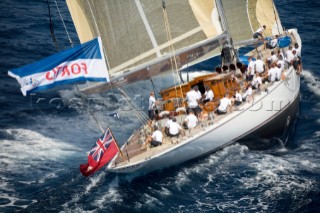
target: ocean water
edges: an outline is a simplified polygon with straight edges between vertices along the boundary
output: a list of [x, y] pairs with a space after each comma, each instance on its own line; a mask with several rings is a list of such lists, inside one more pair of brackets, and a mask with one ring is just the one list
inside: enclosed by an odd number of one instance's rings
[[[300, 212], [320, 212], [320, 86], [319, 55], [317, 51], [319, 45], [320, 21], [320, 2], [316, 0], [305, 1], [301, 0], [275, 0], [283, 24], [287, 29], [298, 28], [303, 43], [302, 50], [304, 70], [301, 77], [301, 93], [300, 114], [297, 120], [294, 134], [290, 137], [286, 147], [260, 151], [249, 150], [246, 146], [235, 144], [209, 156], [177, 166], [138, 177], [126, 176], [117, 176], [102, 170], [89, 178], [84, 178], [79, 171], [79, 164], [85, 163], [87, 153], [100, 134], [87, 107], [76, 100], [75, 90], [71, 86], [51, 90], [27, 97], [22, 97], [17, 81], [6, 74], [8, 70], [33, 62], [57, 52], [50, 36], [48, 10], [46, 1], [30, 0], [0, 0], [0, 138], [0, 212]], [[114, 130], [115, 136], [122, 143], [140, 123], [130, 116], [130, 110], [125, 108], [120, 113], [120, 119], [111, 118], [106, 115], [118, 107], [110, 93], [93, 96], [90, 103], [102, 126], [109, 126]], [[67, 49], [70, 45], [56, 10], [52, 1], [52, 12], [56, 35], [60, 49]], [[58, 4], [74, 43], [79, 43], [64, 0], [57, 0]], [[135, 85], [126, 89], [129, 95], [142, 94], [141, 103], [145, 101], [150, 85]], [[121, 97], [116, 93], [116, 98]]]

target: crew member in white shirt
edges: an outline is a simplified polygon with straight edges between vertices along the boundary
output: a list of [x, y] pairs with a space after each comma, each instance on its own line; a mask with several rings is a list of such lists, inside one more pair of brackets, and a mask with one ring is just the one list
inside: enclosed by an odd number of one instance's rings
[[247, 80], [250, 81], [252, 80], [255, 72], [254, 67], [255, 69], [255, 63], [252, 59], [252, 57], [251, 55], [248, 59], [249, 63], [248, 65], [247, 76]]
[[201, 92], [199, 90], [198, 86], [194, 86], [194, 88], [198, 95], [197, 99], [198, 101], [199, 102], [202, 96]]
[[255, 62], [255, 66], [254, 64], [255, 68], [255, 71], [261, 74], [261, 73], [265, 72], [265, 66], [263, 61], [262, 61], [260, 56], [258, 56], [256, 61]]
[[294, 50], [296, 50], [296, 53], [298, 57], [301, 57], [301, 49], [298, 43], [295, 43], [293, 49]]
[[156, 100], [154, 94], [154, 93], [152, 90], [150, 93], [149, 102], [148, 111], [148, 115], [151, 120], [153, 120], [155, 116], [155, 106]]
[[214, 96], [214, 93], [213, 92], [208, 85], [205, 85], [205, 90], [206, 90], [204, 94], [204, 96], [202, 102], [203, 103], [205, 104], [206, 103], [213, 100]]
[[261, 40], [264, 40], [263, 34], [265, 29], [266, 29], [266, 25], [261, 26], [263, 27], [258, 28], [258, 30], [253, 34], [253, 38], [257, 38]]
[[235, 98], [235, 100], [234, 105], [239, 106], [242, 102], [242, 97], [240, 93], [238, 92], [240, 91], [236, 91]]
[[265, 43], [265, 47], [268, 49], [274, 49], [278, 44], [278, 37], [280, 36], [276, 35], [271, 41]]
[[292, 51], [292, 46], [289, 46], [288, 50], [286, 52], [286, 59], [285, 60], [288, 64], [288, 66], [291, 66], [291, 61], [293, 60], [294, 56], [293, 52], [292, 54], [293, 49]]
[[285, 67], [285, 63], [283, 59], [283, 56], [281, 55], [279, 55], [277, 64], [278, 68], [280, 64], [280, 68], [282, 72], [283, 71]]
[[198, 104], [199, 100], [201, 97], [201, 92], [199, 97], [199, 93], [195, 90], [198, 90], [198, 87], [196, 86], [193, 88], [188, 92], [187, 91], [186, 97], [188, 108], [188, 109], [192, 109], [197, 116], [201, 113], [202, 109], [200, 108]]
[[145, 142], [145, 147], [149, 144], [151, 144], [151, 147], [153, 147], [157, 146], [162, 145], [162, 141], [163, 137], [162, 132], [158, 129], [157, 125], [154, 125], [154, 131], [151, 136], [148, 136]]
[[251, 83], [252, 87], [252, 89], [259, 89], [260, 85], [262, 84], [262, 80], [259, 73], [256, 72], [256, 74], [254, 78]]
[[274, 51], [271, 51], [271, 56], [267, 59], [268, 63], [269, 70], [270, 68], [273, 62], [274, 63], [278, 61], [278, 58]]
[[180, 125], [176, 122], [176, 118], [174, 117], [172, 120], [171, 124], [170, 122], [169, 131], [169, 136], [172, 137], [178, 137], [183, 130]]
[[276, 81], [277, 81], [281, 80], [282, 70], [281, 69], [281, 65], [279, 64], [277, 64], [274, 68], [276, 75]]
[[301, 71], [301, 59], [298, 55], [296, 50], [294, 48], [292, 52], [293, 56], [293, 57], [290, 63], [299, 74]]
[[276, 74], [277, 76], [275, 68], [275, 64], [274, 62], [271, 66], [271, 69], [269, 69], [268, 74], [268, 78], [270, 82], [274, 82], [276, 79]]
[[166, 135], [169, 136], [169, 130], [171, 122], [172, 122], [173, 116], [170, 115], [166, 123], [164, 132], [165, 132]]
[[220, 100], [220, 103], [218, 108], [217, 111], [218, 114], [226, 114], [228, 110], [228, 107], [232, 106], [231, 105], [231, 100], [229, 98], [228, 94], [226, 94], [225, 97]]
[[250, 100], [250, 99], [252, 96], [252, 91], [253, 93], [252, 89], [252, 85], [250, 84], [249, 84], [245, 93], [242, 97], [243, 101]]
[[185, 119], [183, 125], [185, 128], [186, 129], [192, 129], [196, 127], [198, 122], [198, 118], [195, 116], [193, 111], [191, 110], [189, 110], [188, 114]]

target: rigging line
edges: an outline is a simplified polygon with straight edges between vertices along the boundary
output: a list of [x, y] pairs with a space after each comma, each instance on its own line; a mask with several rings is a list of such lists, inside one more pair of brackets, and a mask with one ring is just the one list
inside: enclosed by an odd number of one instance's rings
[[[275, 16], [275, 20], [277, 25], [278, 33], [280, 36], [280, 30], [278, 21], [277, 16], [275, 9], [275, 5], [273, 0], [272, 0], [273, 10]], [[279, 20], [280, 22], [280, 19]]]
[[57, 10], [59, 14], [65, 30], [70, 43], [72, 47], [74, 46], [73, 42], [70, 36], [66, 26], [63, 18], [58, 5], [56, 0], [54, 0], [55, 4], [56, 4]]
[[[91, 12], [91, 14], [93, 18], [97, 31], [99, 35], [100, 36], [101, 36], [98, 26], [98, 25], [95, 18], [91, 5], [89, 1], [87, 1]], [[111, 85], [111, 89], [113, 96], [114, 94], [114, 90], [112, 84]], [[128, 28], [126, 20], [124, 20], [126, 24], [127, 30], [128, 32]], [[121, 125], [121, 129], [123, 133], [123, 125]], [[105, 55], [106, 56], [105, 49], [103, 48]], [[132, 53], [133, 51], [132, 45], [131, 44]], [[121, 3], [120, 1], [121, 9], [122, 7]], [[107, 60], [107, 57], [105, 57], [106, 58]], [[136, 112], [135, 114], [137, 114]], [[108, 61], [107, 62], [108, 64]], [[109, 67], [110, 69], [110, 66]], [[118, 113], [118, 110], [117, 111]]]
[[[220, 1], [217, 1], [217, 8], [220, 20], [220, 22], [224, 31], [227, 31], [227, 43], [229, 48], [228, 51], [232, 57], [233, 62], [236, 57], [237, 61], [239, 58], [235, 51], [232, 37], [230, 31], [229, 25], [227, 19], [225, 15], [225, 11], [223, 5], [222, 0], [218, 0]], [[232, 47], [229, 47], [230, 46]]]
[[[75, 85], [75, 87], [82, 100], [83, 101], [85, 102], [88, 108], [89, 112], [92, 116], [100, 130], [101, 130], [103, 134], [104, 132], [104, 131], [99, 122], [97, 118], [94, 113], [95, 112], [91, 112], [90, 106], [88, 101], [86, 97], [82, 94], [81, 95], [80, 90], [78, 86], [79, 85]], [[63, 18], [60, 11], [59, 7], [56, 0], [54, 0], [55, 3], [62, 22], [65, 30], [69, 39], [69, 41], [71, 45], [72, 48], [74, 45], [68, 31]]]
[[[87, 0], [88, 5], [93, 19], [94, 21], [95, 27], [99, 37], [101, 37], [100, 31], [99, 30], [98, 25], [95, 18], [91, 5], [89, 1], [90, 0]], [[110, 63], [109, 65], [108, 59], [104, 46], [102, 45], [103, 46], [103, 50], [105, 57], [106, 62], [108, 70], [110, 69]], [[111, 85], [112, 87], [112, 84]]]
[[[156, 48], [158, 45], [151, 31], [151, 29], [148, 23], [147, 22], [146, 17], [141, 6], [140, 2], [137, 0], [135, 2], [138, 10], [143, 21], [153, 44]], [[133, 111], [135, 111], [136, 116], [140, 119], [142, 123], [144, 124], [143, 122], [147, 123], [149, 118], [144, 114], [140, 112], [142, 112], [142, 111], [139, 106], [132, 105], [134, 104], [130, 102], [130, 104], [134, 107]], [[123, 16], [124, 21], [126, 25], [127, 34], [129, 35], [129, 28], [125, 16]], [[122, 9], [124, 8], [121, 3], [121, 0], [120, 2], [120, 6], [123, 14], [126, 14], [124, 10]], [[131, 45], [130, 45], [131, 51], [132, 54], [134, 55], [133, 45]], [[152, 81], [152, 77], [150, 75], [150, 79], [154, 88], [154, 85]], [[139, 50], [140, 55], [141, 53], [140, 44], [139, 46], [138, 44]], [[157, 56], [161, 56], [162, 55], [158, 52], [157, 51]], [[126, 93], [125, 95], [127, 96], [128, 100], [130, 100], [130, 99]], [[130, 43], [131, 44], [131, 38], [130, 40], [129, 39]], [[137, 32], [136, 29], [135, 32]], [[124, 91], [123, 92], [124, 94]], [[139, 117], [140, 115], [140, 118]]]
[[[172, 37], [170, 29], [170, 25], [169, 23], [168, 16], [166, 8], [165, 2], [164, 0], [162, 1], [163, 11], [165, 22], [167, 35], [167, 39], [168, 39], [170, 45], [169, 46], [169, 52], [174, 56], [170, 58], [172, 59], [173, 58], [177, 76], [179, 76], [178, 72], [178, 68], [176, 58], [174, 55], [174, 47], [172, 41]], [[181, 80], [182, 79], [178, 78], [178, 81], [181, 94], [181, 98], [183, 98], [183, 93], [181, 84]], [[176, 87], [175, 86], [176, 96], [179, 97], [177, 91]], [[172, 68], [172, 70], [174, 76], [174, 71]]]
[[50, 4], [50, 0], [47, 0], [48, 9], [50, 24], [50, 30], [52, 39], [57, 50], [61, 49], [59, 47], [59, 45], [56, 39], [54, 32], [54, 28], [52, 19], [51, 14]]
[[154, 92], [157, 92], [160, 96], [160, 92], [156, 87], [151, 77], [150, 80], [152, 84]]
[[[171, 65], [174, 64], [173, 63], [172, 54], [171, 47], [171, 43], [168, 33], [168, 29], [166, 16], [166, 12], [165, 7], [166, 9], [165, 3], [166, 2], [162, 1], [163, 10], [164, 22], [165, 25], [166, 35], [168, 43], [169, 53], [170, 57], [170, 61]], [[173, 68], [173, 67], [172, 65], [171, 67], [172, 75], [173, 76], [174, 86], [176, 86], [176, 83], [175, 76]], [[178, 96], [176, 89], [176, 87], [175, 88], [176, 96]]]
[[[181, 95], [182, 100], [184, 98], [183, 95], [182, 87], [181, 85], [182, 83], [178, 69], [176, 58], [174, 55], [173, 58], [175, 67], [176, 75], [179, 76], [178, 81]], [[170, 27], [169, 22], [167, 17], [167, 19], [168, 26], [170, 41], [171, 41], [172, 41], [171, 31], [170, 32]], [[175, 51], [174, 47], [172, 43], [172, 42], [171, 43], [171, 49], [173, 54]], [[179, 97], [178, 95], [177, 93], [177, 97]]]
[[[95, 115], [95, 114], [91, 109], [88, 101], [86, 97], [81, 93], [80, 94], [80, 90], [78, 86], [79, 85], [75, 85], [76, 90], [79, 95], [84, 103], [87, 105], [89, 113], [91, 114], [93, 118], [96, 123], [96, 124], [102, 132], [103, 134], [104, 132], [104, 131]], [[74, 45], [71, 39], [67, 29], [63, 18], [57, 3], [56, 0], [54, 0], [59, 14], [62, 22], [63, 24], [68, 37], [71, 45], [73, 47]]]
[[[120, 128], [121, 130], [122, 135], [125, 135], [125, 133], [123, 129], [124, 124], [123, 126], [123, 121], [121, 118], [121, 121], [120, 121], [122, 125], [121, 125], [122, 127]], [[125, 14], [122, 9], [121, 0], [120, 3], [120, 7], [122, 11], [123, 14]], [[128, 33], [128, 28], [127, 23], [124, 19], [124, 21], [126, 24], [127, 31]], [[111, 83], [111, 89], [113, 95], [113, 88]], [[131, 52], [133, 52], [132, 45], [130, 45], [131, 47]], [[117, 111], [117, 113], [119, 113], [120, 107], [119, 107]], [[114, 14], [114, 11], [112, 11], [112, 14]], [[119, 91], [121, 92], [119, 88], [118, 91]], [[129, 156], [128, 159], [129, 161]]]
[[[123, 94], [127, 99], [128, 100], [127, 102], [133, 107], [133, 111], [135, 115], [140, 121], [143, 125], [148, 122], [148, 116], [147, 118], [146, 114], [142, 113], [142, 111], [139, 106], [137, 106], [133, 103], [132, 102], [128, 95], [122, 90], [120, 90], [122, 91], [118, 90], [123, 93]], [[129, 35], [129, 28], [125, 16], [123, 16], [123, 19], [125, 23], [126, 27], [127, 34]], [[131, 40], [129, 40], [130, 42], [131, 53], [134, 55], [134, 51], [133, 46], [131, 42]], [[126, 14], [124, 10], [123, 11], [124, 6], [123, 8], [122, 4], [120, 0], [120, 6], [123, 14]], [[141, 50], [139, 45], [139, 51], [141, 54]], [[136, 4], [139, 10], [139, 8], [136, 0]], [[151, 77], [150, 78], [151, 80]]]
[[136, 116], [141, 122], [143, 124], [147, 123], [148, 119], [148, 118], [144, 113], [143, 114], [141, 110], [139, 110], [139, 108], [134, 102], [134, 101], [127, 96], [126, 99], [129, 104], [133, 107], [133, 112]]
[[139, 108], [134, 102], [132, 102], [128, 95], [123, 91], [125, 90], [120, 89], [119, 90], [123, 95], [126, 99], [126, 100], [128, 103], [129, 104], [134, 108], [133, 112], [140, 122], [144, 125], [148, 120], [147, 116], [143, 113], [141, 113], [143, 112], [136, 109]]
[[[170, 27], [168, 16], [166, 9], [165, 11], [165, 15], [167, 27], [167, 31], [168, 33], [170, 44], [169, 48], [171, 48], [171, 52], [173, 56], [175, 51], [173, 43], [172, 41], [173, 41], [171, 32]], [[178, 70], [176, 58], [175, 56], [171, 57], [173, 58], [175, 67], [177, 72], [178, 72]], [[180, 81], [179, 83], [181, 83]]]
[[[144, 113], [143, 114], [143, 110], [134, 102], [128, 101], [135, 109], [139, 109], [137, 111], [137, 113], [141, 115], [139, 116], [143, 118], [147, 121], [148, 120], [148, 116]], [[126, 99], [129, 100], [131, 99], [127, 93], [122, 89], [119, 88], [119, 90]]]
[[[96, 124], [102, 132], [103, 134], [104, 132], [104, 131], [95, 115], [95, 114], [91, 109], [88, 101], [86, 97], [81, 93], [79, 88], [78, 85], [75, 85], [75, 88], [80, 97], [85, 104], [87, 105], [89, 113], [91, 114], [93, 118], [96, 123]], [[63, 24], [68, 37], [71, 45], [73, 47], [74, 45], [71, 39], [67, 29], [63, 18], [57, 3], [56, 0], [54, 0], [56, 4], [57, 9], [60, 16], [61, 20]], [[52, 29], [53, 31], [53, 28]]]
[[[168, 28], [168, 32], [170, 39], [171, 43], [172, 53], [176, 52], [175, 51], [174, 46], [172, 42], [173, 38], [172, 40], [172, 36], [170, 28], [170, 24], [168, 19], [167, 10], [166, 12], [166, 17]], [[179, 74], [178, 67], [176, 58], [175, 56], [173, 57], [176, 70], [178, 76]], [[181, 95], [182, 99], [183, 97], [183, 93], [181, 84], [182, 84], [181, 78], [179, 78], [179, 84]]]
[[[88, 5], [91, 13], [91, 15], [94, 21], [95, 27], [99, 37], [101, 37], [101, 34], [95, 17], [89, 0], [87, 0]], [[102, 44], [102, 48], [104, 53], [106, 64], [108, 69], [107, 70], [111, 69], [110, 68], [110, 65], [108, 59], [104, 46]], [[110, 81], [111, 91], [113, 96], [115, 96], [113, 87], [111, 82]], [[118, 114], [119, 114], [118, 110], [120, 109], [116, 110]], [[121, 125], [121, 128], [123, 128], [123, 125]], [[114, 105], [116, 104], [114, 103], [113, 103]]]
[[75, 85], [76, 90], [82, 100], [87, 105], [89, 113], [91, 114], [94, 120], [101, 131], [103, 133], [104, 133], [104, 129], [103, 129], [95, 115], [95, 112], [91, 110], [90, 104], [89, 103], [87, 99], [80, 91], [78, 85]]

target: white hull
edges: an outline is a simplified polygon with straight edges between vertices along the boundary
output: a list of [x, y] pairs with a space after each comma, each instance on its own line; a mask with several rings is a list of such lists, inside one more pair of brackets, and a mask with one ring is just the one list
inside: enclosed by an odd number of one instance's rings
[[261, 127], [266, 125], [276, 119], [280, 116], [291, 123], [293, 119], [289, 115], [293, 115], [297, 112], [290, 112], [292, 105], [296, 104], [299, 98], [300, 84], [300, 78], [292, 68], [287, 71], [287, 80], [276, 82], [272, 85], [268, 87], [269, 92], [261, 92], [261, 94], [255, 96], [255, 100], [251, 103], [242, 104], [240, 109], [228, 114], [228, 115], [212, 125], [206, 127], [203, 131], [192, 136], [186, 140], [170, 148], [139, 162], [129, 163], [124, 166], [110, 167], [114, 164], [111, 162], [108, 166], [108, 171], [120, 173], [146, 173], [179, 164], [187, 161], [207, 154], [218, 150], [237, 141], [242, 138], [252, 133]]

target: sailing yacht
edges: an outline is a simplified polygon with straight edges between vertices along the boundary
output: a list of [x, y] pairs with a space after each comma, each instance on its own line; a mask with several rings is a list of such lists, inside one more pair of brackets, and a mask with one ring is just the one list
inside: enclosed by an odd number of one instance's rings
[[[178, 138], [164, 137], [161, 146], [151, 148], [143, 146], [146, 138], [152, 131], [152, 126], [148, 120], [139, 129], [134, 132], [121, 149], [121, 154], [116, 155], [107, 166], [107, 171], [119, 173], [145, 173], [179, 164], [214, 152], [239, 141], [250, 141], [247, 146], [259, 146], [258, 141], [245, 139], [249, 137], [270, 138], [283, 133], [293, 122], [299, 107], [300, 79], [299, 73], [291, 66], [287, 66], [283, 73], [283, 78], [279, 81], [263, 85], [261, 89], [255, 92], [249, 100], [236, 107], [234, 105], [226, 115], [217, 115], [214, 111], [219, 104], [219, 100], [227, 93], [233, 95], [235, 91], [244, 89], [242, 77], [230, 72], [219, 74], [215, 73], [199, 76], [188, 82], [183, 82], [180, 76], [180, 70], [184, 67], [200, 63], [223, 53], [223, 64], [227, 65], [234, 64], [240, 59], [238, 49], [250, 45], [255, 47], [246, 54], [255, 58], [259, 56], [265, 60], [271, 55], [271, 50], [264, 48], [264, 43], [252, 38], [253, 33], [262, 25], [267, 25], [263, 36], [268, 37], [277, 35], [288, 38], [291, 44], [297, 42], [301, 48], [301, 40], [296, 29], [285, 30], [282, 25], [276, 8], [272, 0], [181, 0], [177, 1], [133, 0], [124, 1], [108, 0], [67, 0], [67, 4], [77, 31], [81, 44], [99, 36], [102, 41], [109, 74], [111, 82], [90, 84], [80, 90], [86, 94], [103, 92], [111, 88], [118, 88], [125, 93], [120, 87], [139, 81], [148, 81], [158, 75], [165, 76], [175, 74], [175, 85], [161, 90], [161, 98], [158, 102], [159, 115], [156, 123], [163, 128], [167, 120], [166, 113], [175, 116], [178, 122], [182, 122], [185, 118], [186, 94], [193, 86], [197, 85], [202, 93], [205, 86], [209, 86], [214, 93], [215, 101], [201, 107], [207, 116], [200, 121], [196, 128], [188, 130]], [[289, 45], [279, 45], [277, 49], [284, 53]]]

